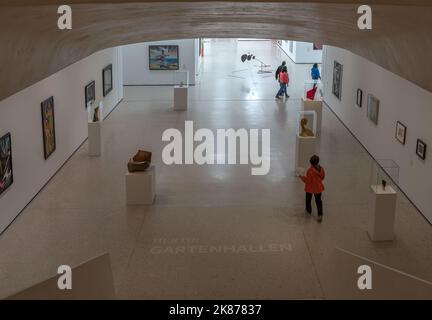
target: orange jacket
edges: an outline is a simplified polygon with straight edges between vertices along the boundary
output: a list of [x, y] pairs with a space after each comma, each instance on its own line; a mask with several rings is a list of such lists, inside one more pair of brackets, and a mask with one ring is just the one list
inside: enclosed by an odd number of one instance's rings
[[279, 79], [281, 83], [288, 84], [289, 84], [289, 76], [287, 72], [281, 72], [279, 75]]
[[322, 182], [324, 180], [325, 176], [325, 172], [324, 168], [321, 167], [320, 171], [318, 171], [315, 167], [311, 166], [308, 170], [306, 176], [300, 176], [301, 180], [305, 183], [305, 192], [314, 194], [318, 194], [323, 192], [325, 188]]

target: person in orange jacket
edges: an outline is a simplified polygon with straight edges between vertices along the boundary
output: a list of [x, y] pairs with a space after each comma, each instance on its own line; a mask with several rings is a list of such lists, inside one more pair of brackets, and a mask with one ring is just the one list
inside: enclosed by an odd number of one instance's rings
[[280, 89], [279, 90], [275, 97], [276, 99], [280, 99], [280, 95], [281, 97], [284, 93], [286, 98], [289, 98], [289, 95], [287, 93], [287, 87], [289, 83], [289, 76], [288, 71], [286, 66], [284, 66], [279, 74]]
[[325, 189], [323, 183], [325, 176], [325, 172], [324, 168], [319, 165], [320, 160], [317, 155], [313, 155], [310, 160], [311, 167], [307, 171], [306, 176], [300, 176], [300, 179], [305, 183], [306, 201], [306, 210], [310, 215], [312, 212], [312, 205], [311, 207], [312, 196], [314, 196], [317, 207], [318, 213], [318, 222], [322, 222], [323, 212], [322, 193]]

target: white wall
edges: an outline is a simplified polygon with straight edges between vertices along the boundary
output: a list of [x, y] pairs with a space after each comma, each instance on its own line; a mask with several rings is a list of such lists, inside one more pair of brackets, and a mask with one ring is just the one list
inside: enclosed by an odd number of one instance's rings
[[[85, 108], [85, 98], [84, 91], [85, 85], [94, 80], [96, 81], [96, 102], [102, 100], [102, 70], [107, 64], [113, 63], [113, 78], [114, 88], [104, 100], [104, 114], [106, 115], [116, 106], [123, 96], [121, 65], [121, 48], [114, 48], [102, 51], [76, 63], [4, 100], [0, 101], [0, 137], [10, 131], [12, 139], [12, 150], [14, 182], [12, 186], [0, 196], [0, 233], [4, 230], [31, 200], [81, 144], [87, 137], [87, 112]], [[41, 108], [40, 103], [51, 96], [54, 96], [54, 102], [56, 137], [57, 150], [46, 160], [44, 158], [41, 115]]]
[[195, 49], [196, 47], [195, 54], [195, 79], [199, 74], [201, 69], [202, 63], [202, 56], [201, 56], [199, 51], [200, 49], [199, 43], [199, 39], [195, 39]]
[[[325, 95], [324, 100], [367, 149], [375, 159], [393, 159], [400, 167], [399, 183], [401, 188], [426, 217], [432, 223], [432, 202], [430, 181], [432, 181], [432, 93], [431, 93], [368, 61], [345, 50], [326, 46], [324, 50], [324, 65], [323, 77]], [[339, 101], [332, 93], [332, 82], [333, 66], [335, 60], [343, 65], [342, 101]], [[369, 93], [375, 95], [380, 100], [379, 123], [377, 127], [367, 117], [367, 97]], [[395, 138], [396, 124], [397, 120], [407, 126], [407, 139], [405, 145], [400, 144]], [[429, 150], [425, 162], [416, 156], [416, 142], [418, 138], [424, 141], [428, 146]], [[357, 88], [363, 89], [363, 108], [356, 107], [356, 98]]]
[[[294, 41], [282, 40], [280, 46], [285, 53], [296, 63], [310, 64], [317, 63], [322, 63], [322, 50], [313, 50], [313, 43], [302, 42]], [[290, 45], [291, 41], [293, 44], [293, 52], [290, 51]]]
[[189, 82], [191, 85], [195, 84], [196, 62], [196, 57], [198, 53], [198, 44], [196, 39], [184, 39], [180, 40], [149, 42], [127, 45], [123, 47], [123, 55], [124, 85], [172, 85], [174, 71], [154, 70], [149, 70], [149, 45], [179, 45], [179, 55], [180, 71], [184, 68], [189, 71]]

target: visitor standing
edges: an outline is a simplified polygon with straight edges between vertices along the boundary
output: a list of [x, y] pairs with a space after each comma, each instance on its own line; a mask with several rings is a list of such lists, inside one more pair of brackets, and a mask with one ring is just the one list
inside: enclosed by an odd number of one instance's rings
[[311, 167], [307, 171], [306, 176], [300, 176], [300, 179], [305, 183], [306, 201], [306, 212], [310, 214], [312, 213], [312, 209], [311, 202], [314, 195], [318, 213], [318, 222], [322, 222], [323, 214], [323, 210], [322, 193], [324, 189], [323, 181], [325, 177], [325, 172], [323, 167], [321, 167], [319, 163], [321, 161], [317, 155], [313, 155], [310, 160]]
[[278, 67], [275, 73], [275, 78], [279, 83], [280, 87], [282, 86], [280, 80], [280, 74], [282, 70], [286, 65], [286, 61], [282, 61], [281, 65]]
[[286, 64], [286, 61], [282, 61], [282, 63], [277, 69], [275, 74], [275, 78], [278, 82], [279, 80], [279, 76], [284, 66], [285, 68]]
[[315, 81], [321, 80], [321, 77], [320, 72], [318, 66], [318, 65], [319, 64], [315, 63], [312, 68], [311, 70], [311, 74], [312, 80], [317, 80]]
[[289, 82], [289, 77], [288, 73], [287, 68], [288, 67], [284, 66], [279, 74], [280, 89], [279, 90], [275, 98], [280, 100], [280, 96], [284, 94], [286, 98], [289, 98], [289, 96], [287, 93], [287, 89]]
[[311, 77], [313, 81], [314, 79], [314, 87], [312, 88], [315, 88], [318, 81], [321, 80], [320, 69], [319, 71], [318, 65], [319, 64], [315, 63], [312, 68], [311, 71]]

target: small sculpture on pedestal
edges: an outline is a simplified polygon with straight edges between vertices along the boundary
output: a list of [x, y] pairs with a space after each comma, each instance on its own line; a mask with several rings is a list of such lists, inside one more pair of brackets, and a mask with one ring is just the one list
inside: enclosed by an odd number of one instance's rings
[[99, 122], [100, 118], [99, 111], [99, 107], [97, 107], [94, 109], [93, 122]]
[[382, 187], [384, 191], [386, 189], [387, 181], [383, 179], [382, 182]]
[[146, 171], [149, 167], [151, 163], [152, 153], [147, 151], [139, 150], [135, 156], [129, 160], [128, 165], [128, 171], [131, 173], [135, 172]]
[[300, 123], [301, 127], [300, 137], [311, 137], [315, 136], [313, 132], [308, 128], [306, 127], [308, 123], [308, 119], [306, 118], [302, 118]]

